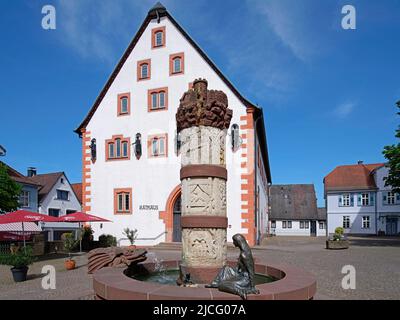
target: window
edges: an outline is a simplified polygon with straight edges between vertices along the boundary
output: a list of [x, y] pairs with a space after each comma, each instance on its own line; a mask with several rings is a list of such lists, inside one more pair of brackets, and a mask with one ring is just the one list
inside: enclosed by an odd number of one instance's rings
[[387, 204], [390, 205], [394, 205], [395, 203], [396, 197], [394, 192], [388, 192], [387, 195]]
[[147, 80], [151, 78], [151, 60], [149, 59], [146, 60], [138, 61], [137, 66], [137, 80], [139, 81], [143, 80]]
[[166, 43], [166, 30], [165, 26], [163, 27], [152, 29], [152, 49], [155, 49], [165, 47]]
[[165, 135], [161, 135], [153, 136], [149, 137], [149, 143], [148, 141], [149, 149], [149, 157], [166, 157], [167, 155], [167, 134], [163, 134]]
[[130, 188], [126, 188], [124, 189], [114, 189], [114, 214], [131, 214], [132, 212], [132, 189]]
[[184, 74], [184, 52], [170, 55], [169, 65], [170, 67], [170, 76], [175, 75]]
[[324, 226], [324, 222], [319, 222], [319, 229], [321, 230], [325, 228]]
[[282, 221], [282, 228], [285, 229], [287, 228], [287, 221]]
[[271, 221], [271, 228], [274, 228], [275, 230], [276, 226], [276, 221]]
[[60, 209], [55, 209], [49, 208], [48, 211], [48, 215], [52, 217], [59, 217], [60, 211]]
[[370, 197], [369, 193], [364, 193], [361, 195], [362, 199], [362, 206], [369, 206], [370, 204]]
[[118, 111], [117, 115], [119, 116], [123, 116], [131, 114], [130, 113], [130, 93], [124, 93], [118, 95]]
[[345, 194], [341, 196], [342, 198], [342, 206], [347, 207], [351, 206], [351, 195], [349, 194]]
[[117, 135], [119, 136], [113, 136], [111, 140], [106, 140], [106, 159], [107, 161], [114, 160], [129, 160], [130, 158], [130, 138], [125, 138], [121, 135]]
[[167, 110], [168, 108], [168, 88], [166, 87], [164, 88], [160, 88], [156, 89], [148, 90], [148, 111], [150, 112], [154, 111]]
[[69, 215], [77, 212], [77, 210], [66, 210], [66, 215]]
[[288, 221], [288, 224], [287, 225], [290, 230], [292, 227], [292, 221]]
[[292, 227], [292, 221], [282, 221], [282, 228], [284, 229], [288, 228], [286, 229], [291, 229]]
[[369, 229], [370, 227], [370, 216], [363, 216], [362, 219], [362, 228], [365, 229]]
[[30, 192], [28, 191], [23, 190], [20, 195], [20, 197], [19, 202], [21, 207], [26, 208], [30, 206], [30, 200], [29, 202], [30, 196]]
[[69, 191], [61, 190], [57, 190], [57, 199], [60, 200], [69, 200]]
[[309, 229], [309, 221], [300, 221], [300, 229]]
[[348, 216], [343, 216], [343, 228], [345, 229], [349, 229], [350, 227], [350, 217]]

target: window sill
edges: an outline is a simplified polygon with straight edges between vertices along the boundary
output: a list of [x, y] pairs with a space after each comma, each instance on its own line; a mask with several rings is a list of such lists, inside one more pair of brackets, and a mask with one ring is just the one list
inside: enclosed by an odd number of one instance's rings
[[131, 115], [130, 114], [129, 112], [125, 113], [118, 113], [118, 117], [127, 116]]
[[130, 215], [133, 213], [131, 212], [124, 212], [120, 211], [122, 212], [116, 211], [118, 212], [114, 212], [114, 215]]
[[106, 162], [118, 161], [129, 160], [131, 159], [128, 157], [123, 157], [119, 158], [108, 158], [107, 157]]
[[184, 72], [182, 71], [178, 72], [171, 72], [170, 75], [171, 76], [184, 75]]
[[146, 77], [148, 78], [138, 78], [137, 81], [141, 81], [150, 80], [150, 77]]
[[148, 111], [151, 112], [167, 111], [168, 109], [167, 107], [163, 107], [161, 108], [149, 108]]

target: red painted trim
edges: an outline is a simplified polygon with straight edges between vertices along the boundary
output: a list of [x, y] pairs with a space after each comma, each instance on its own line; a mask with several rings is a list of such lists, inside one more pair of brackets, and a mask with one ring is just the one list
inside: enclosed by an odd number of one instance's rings
[[[111, 161], [117, 161], [126, 160], [130, 160], [131, 152], [131, 147], [130, 138], [124, 138], [123, 135], [113, 135], [112, 138], [105, 141], [105, 156], [106, 162]], [[116, 139], [120, 139], [121, 141], [121, 157], [117, 158], [118, 157], [110, 158], [109, 157], [109, 145], [110, 143], [114, 143], [115, 145]], [[127, 157], [123, 157], [122, 154], [122, 143], [125, 142], [128, 144]], [[114, 149], [114, 153], [116, 156], [116, 146]]]
[[[131, 96], [129, 92], [128, 93], [124, 93], [118, 94], [117, 99], [117, 116], [126, 116], [130, 115], [131, 111]], [[127, 112], [126, 113], [122, 113], [122, 98], [125, 98], [125, 96], [128, 100]]]
[[241, 227], [248, 230], [244, 235], [250, 246], [254, 246], [256, 242], [255, 213], [255, 179], [254, 156], [255, 141], [254, 122], [254, 109], [250, 108], [247, 108], [247, 115], [239, 117], [242, 123], [239, 129], [245, 132], [241, 135], [242, 139], [247, 139], [247, 143], [243, 144], [241, 150], [242, 150], [241, 159], [241, 168], [246, 169], [244, 174], [241, 175], [241, 179], [248, 182], [240, 184], [242, 192], [241, 197], [241, 202], [247, 202], [247, 204], [242, 203], [241, 208], [243, 210], [247, 209], [247, 212], [242, 211], [241, 216], [242, 220]]
[[166, 202], [165, 210], [159, 212], [159, 218], [164, 221], [165, 227], [165, 231], [167, 232], [166, 237], [166, 242], [172, 242], [173, 240], [173, 213], [175, 201], [181, 196], [181, 185], [179, 184], [180, 185], [176, 186], [170, 194]]
[[[133, 213], [132, 202], [132, 188], [116, 188], [118, 189], [114, 189], [114, 215], [130, 215]], [[118, 194], [120, 194], [121, 193], [128, 193], [129, 195], [129, 202], [130, 210], [126, 211], [118, 211]]]
[[[185, 67], [185, 58], [184, 52], [180, 52], [182, 53], [171, 54], [169, 58], [169, 72], [170, 76], [181, 75], [185, 74], [184, 73]], [[177, 58], [181, 58], [181, 71], [179, 72], [174, 72], [173, 70], [174, 64], [174, 60]]]
[[[153, 49], [157, 49], [166, 47], [166, 27], [164, 26], [162, 27], [160, 27], [152, 29], [152, 35], [151, 33], [152, 38], [151, 43], [151, 48]], [[160, 30], [163, 34], [163, 41], [162, 45], [158, 46], [156, 44], [155, 34], [159, 32]]]
[[[148, 112], [152, 112], [167, 111], [168, 109], [168, 87], [162, 87], [164, 88], [160, 88], [148, 90]], [[159, 93], [161, 92], [165, 92], [165, 107], [156, 109], [153, 109], [151, 108], [152, 104], [152, 94], [155, 93]]]
[[[166, 133], [162, 134], [160, 134], [152, 135], [148, 136], [147, 145], [148, 158], [164, 158], [168, 157], [168, 134]], [[165, 146], [164, 144], [165, 150], [165, 154], [156, 156], [152, 155], [152, 142], [154, 138], [161, 139], [159, 138], [164, 138], [165, 140]]]
[[[141, 60], [137, 62], [137, 81], [141, 81], [150, 80], [151, 78], [151, 59], [147, 59], [145, 60]], [[148, 77], [146, 78], [142, 78], [141, 75], [141, 66], [144, 64], [148, 64]]]
[[91, 167], [90, 154], [85, 151], [90, 150], [90, 146], [85, 144], [91, 141], [91, 135], [90, 137], [91, 132], [87, 131], [84, 129], [81, 131], [82, 135], [82, 212], [86, 213], [90, 212], [91, 208], [89, 205], [91, 198], [91, 191], [86, 191], [86, 187], [90, 186], [87, 179], [90, 179], [91, 173]]

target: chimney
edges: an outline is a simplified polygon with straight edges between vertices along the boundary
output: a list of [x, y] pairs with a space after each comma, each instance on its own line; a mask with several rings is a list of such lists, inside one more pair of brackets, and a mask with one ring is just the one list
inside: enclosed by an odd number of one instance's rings
[[365, 161], [359, 160], [358, 163], [358, 165], [362, 165], [364, 162]]
[[28, 177], [32, 177], [37, 175], [37, 169], [34, 167], [28, 167], [27, 174]]

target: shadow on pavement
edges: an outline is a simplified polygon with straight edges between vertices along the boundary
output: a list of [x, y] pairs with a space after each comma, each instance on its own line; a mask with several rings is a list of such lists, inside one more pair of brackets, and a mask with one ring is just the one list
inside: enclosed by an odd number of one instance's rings
[[350, 245], [350, 246], [371, 247], [400, 247], [400, 237], [359, 237], [353, 238], [355, 237], [349, 237]]

